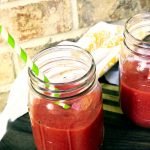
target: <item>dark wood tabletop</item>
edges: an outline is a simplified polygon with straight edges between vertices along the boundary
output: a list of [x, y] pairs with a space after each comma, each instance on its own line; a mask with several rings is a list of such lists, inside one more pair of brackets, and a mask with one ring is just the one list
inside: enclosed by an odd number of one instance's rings
[[[119, 102], [119, 90], [118, 86], [111, 85], [107, 84], [102, 84], [103, 89], [104, 117], [104, 123], [105, 129], [104, 140], [103, 145], [101, 149], [104, 150], [150, 150], [150, 129], [147, 129], [139, 127], [135, 125], [127, 118], [123, 115], [120, 109]], [[0, 143], [0, 150], [36, 150], [33, 139], [31, 127], [29, 118], [28, 113], [23, 116], [19, 118], [15, 121], [13, 122], [9, 122], [7, 132], [4, 137]]]

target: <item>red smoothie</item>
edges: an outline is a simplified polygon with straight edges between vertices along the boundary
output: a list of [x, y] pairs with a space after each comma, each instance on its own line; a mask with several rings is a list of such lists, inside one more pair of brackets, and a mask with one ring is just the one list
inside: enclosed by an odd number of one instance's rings
[[135, 61], [129, 60], [131, 61], [127, 61], [122, 65], [122, 69], [120, 79], [120, 101], [123, 112], [135, 123], [143, 127], [150, 127], [150, 79], [148, 79], [148, 76], [149, 70], [146, 66], [142, 67], [142, 65], [146, 65], [136, 61]]
[[52, 104], [52, 101], [42, 98], [36, 98], [36, 97], [31, 100], [30, 107], [30, 115], [35, 144], [36, 144], [38, 150], [99, 150], [103, 140], [103, 115], [101, 95], [101, 91], [99, 86], [79, 97], [73, 98], [64, 102], [68, 104], [72, 107], [66, 110], [61, 107], [57, 105]]

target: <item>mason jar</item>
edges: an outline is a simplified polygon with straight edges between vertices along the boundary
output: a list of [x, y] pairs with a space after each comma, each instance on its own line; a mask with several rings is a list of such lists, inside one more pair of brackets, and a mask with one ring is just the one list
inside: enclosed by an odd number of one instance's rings
[[103, 119], [102, 96], [102, 90], [100, 85], [96, 77], [96, 69], [94, 61], [91, 55], [86, 51], [78, 47], [74, 46], [56, 46], [42, 51], [36, 55], [33, 59], [33, 61], [48, 78], [50, 82], [50, 86], [48, 86], [48, 83], [43, 81], [35, 76], [31, 70], [28, 71], [29, 77], [29, 84], [30, 88], [29, 95], [29, 112], [33, 134], [35, 144], [38, 150], [99, 150], [101, 145], [103, 141]]
[[120, 58], [120, 102], [123, 113], [126, 115], [136, 124], [143, 127], [150, 127], [150, 13], [141, 13], [143, 14], [138, 14], [134, 16], [127, 21], [125, 25], [124, 40], [124, 46], [121, 53]]

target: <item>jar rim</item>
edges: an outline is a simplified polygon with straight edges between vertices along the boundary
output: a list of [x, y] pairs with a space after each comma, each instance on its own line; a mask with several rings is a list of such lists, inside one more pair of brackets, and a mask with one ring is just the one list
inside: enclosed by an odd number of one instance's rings
[[145, 13], [140, 13], [133, 16], [128, 19], [125, 24], [124, 35], [124, 45], [133, 53], [138, 56], [145, 58], [150, 58], [150, 41], [145, 39], [149, 39], [150, 33], [150, 13], [148, 12]]
[[[137, 43], [141, 42], [146, 45], [150, 45], [150, 42], [148, 41], [143, 41], [137, 38], [131, 34], [128, 28], [128, 25], [135, 19], [145, 17], [149, 17], [150, 19], [150, 13], [148, 12], [144, 13], [140, 13], [133, 16], [128, 19], [125, 24], [125, 33], [129, 34], [127, 35], [131, 37], [129, 38], [133, 38], [131, 39], [134, 40], [135, 43]], [[125, 34], [124, 35], [125, 37]]]
[[[95, 65], [94, 59], [93, 58], [89, 51], [87, 51], [80, 47], [76, 45], [58, 45], [48, 48], [45, 49], [41, 51], [32, 58], [32, 61], [35, 62], [35, 59], [39, 59], [37, 58], [39, 57], [41, 53], [43, 53], [48, 50], [52, 50], [54, 48], [61, 47], [65, 47], [63, 46], [68, 47], [74, 47], [78, 48], [82, 50], [90, 56], [92, 61], [91, 60], [91, 65], [89, 69], [86, 73], [87, 74], [85, 74], [79, 78], [78, 78], [74, 80], [63, 83], [63, 82], [58, 83], [52, 82], [50, 82], [50, 84], [56, 85], [60, 84], [58, 85], [63, 84], [70, 84], [78, 81], [82, 79], [88, 74], [90, 73], [92, 69]], [[49, 83], [49, 82], [44, 81], [35, 75], [29, 67], [28, 72], [30, 76], [31, 74], [30, 78], [31, 76], [33, 77], [38, 81], [42, 83]], [[95, 69], [94, 73], [96, 71], [96, 67]]]
[[[43, 55], [43, 57], [46, 55], [47, 57], [45, 58], [49, 58], [49, 57], [50, 56], [45, 54], [50, 54], [51, 57], [50, 51], [56, 53], [63, 49], [64, 51], [60, 51], [63, 52], [67, 51], [71, 52], [68, 50], [74, 50], [74, 52], [81, 52], [79, 53], [83, 55], [86, 54], [85, 56], [86, 60], [87, 58], [89, 59], [90, 57], [90, 65], [86, 64], [88, 62], [85, 62], [86, 69], [85, 72], [78, 77], [74, 80], [74, 79], [70, 81], [64, 82], [46, 82], [42, 80], [38, 77], [34, 75], [34, 74], [30, 68], [28, 69], [29, 79], [30, 85], [34, 91], [43, 96], [48, 98], [61, 99], [65, 99], [73, 97], [81, 94], [85, 92], [94, 85], [94, 84], [96, 80], [96, 68], [94, 60], [92, 56], [89, 52], [78, 46], [72, 45], [57, 45], [50, 48], [45, 49], [40, 52], [36, 55], [32, 59], [34, 63], [38, 62], [38, 59], [42, 58]], [[48, 93], [58, 94], [65, 93], [71, 93], [70, 96], [62, 97], [58, 97], [48, 96], [42, 93]], [[55, 87], [56, 87], [56, 89], [55, 88], [53, 89], [45, 88], [46, 83], [47, 84], [51, 85]], [[52, 56], [49, 60], [49, 63], [51, 63], [51, 58], [55, 58], [54, 59], [56, 58]], [[64, 87], [62, 86], [66, 87], [64, 86], [68, 87], [65, 89], [62, 88], [62, 90], [60, 87]], [[64, 57], [57, 57], [61, 59]], [[69, 55], [68, 57], [72, 58], [71, 56]], [[75, 58], [75, 64], [77, 60]], [[79, 59], [81, 59], [80, 56]], [[82, 62], [84, 60], [83, 58]], [[68, 88], [69, 86], [71, 88]], [[41, 67], [43, 67], [42, 65]], [[64, 54], [65, 56], [65, 53]], [[47, 66], [47, 63], [46, 64]], [[78, 69], [77, 70], [78, 72]]]

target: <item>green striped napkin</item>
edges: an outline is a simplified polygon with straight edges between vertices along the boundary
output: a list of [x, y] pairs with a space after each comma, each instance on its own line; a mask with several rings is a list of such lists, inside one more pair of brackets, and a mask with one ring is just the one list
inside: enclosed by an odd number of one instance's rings
[[103, 91], [102, 95], [103, 101], [103, 108], [104, 110], [116, 113], [122, 114], [122, 111], [120, 107], [119, 100], [119, 86], [115, 85], [108, 84], [104, 83], [100, 84], [102, 85], [102, 89]]

